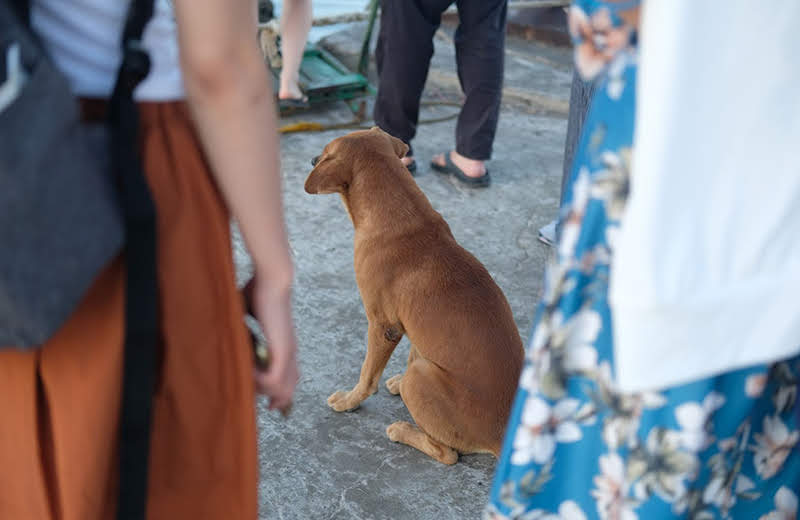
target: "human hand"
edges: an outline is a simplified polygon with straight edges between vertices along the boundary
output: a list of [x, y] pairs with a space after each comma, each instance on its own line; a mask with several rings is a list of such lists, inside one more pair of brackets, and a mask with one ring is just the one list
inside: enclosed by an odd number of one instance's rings
[[261, 325], [269, 344], [269, 361], [266, 367], [254, 366], [254, 378], [256, 390], [269, 398], [269, 409], [278, 409], [286, 416], [291, 406], [294, 392], [299, 376], [296, 359], [297, 346], [291, 312], [291, 286], [272, 283], [257, 274], [245, 288], [245, 297], [251, 303], [254, 316]]

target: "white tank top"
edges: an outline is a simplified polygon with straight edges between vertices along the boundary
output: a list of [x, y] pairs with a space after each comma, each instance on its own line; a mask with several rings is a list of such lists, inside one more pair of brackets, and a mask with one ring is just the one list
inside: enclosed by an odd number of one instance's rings
[[[42, 39], [52, 58], [69, 80], [73, 91], [76, 95], [90, 97], [110, 97], [121, 57], [120, 38], [129, 2], [118, 0], [33, 0], [31, 15], [32, 25]], [[176, 24], [170, 0], [155, 0], [153, 17], [144, 31], [144, 46], [148, 50], [151, 61], [151, 72], [135, 91], [134, 98], [140, 101], [170, 101], [184, 98], [184, 91], [179, 61]]]

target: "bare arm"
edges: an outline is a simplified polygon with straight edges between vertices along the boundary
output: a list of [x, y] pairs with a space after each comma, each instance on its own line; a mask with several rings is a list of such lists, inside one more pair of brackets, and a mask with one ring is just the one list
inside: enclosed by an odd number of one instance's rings
[[256, 273], [254, 305], [271, 345], [270, 371], [256, 375], [257, 386], [271, 397], [271, 407], [283, 408], [290, 403], [297, 377], [295, 356], [296, 344], [291, 315], [291, 287], [293, 272], [283, 215], [277, 127], [271, 84], [256, 41], [256, 8], [253, 0], [175, 0], [183, 74], [189, 104], [201, 140], [218, 184], [227, 203], [238, 223], [254, 261]]

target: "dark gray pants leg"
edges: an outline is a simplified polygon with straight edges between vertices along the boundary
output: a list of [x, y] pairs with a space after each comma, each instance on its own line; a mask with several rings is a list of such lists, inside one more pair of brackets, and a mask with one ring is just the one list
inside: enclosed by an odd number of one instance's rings
[[376, 52], [376, 62], [379, 79], [378, 90], [374, 113], [375, 123], [383, 130], [407, 143], [415, 136], [419, 113], [420, 101], [433, 51], [433, 37], [441, 22], [441, 15], [453, 0], [381, 0], [380, 26]]
[[504, 53], [507, 11], [507, 0], [457, 0], [459, 15], [459, 24], [455, 36], [455, 41], [459, 80], [466, 98], [458, 120], [456, 132], [456, 151], [465, 157], [476, 160], [488, 160], [491, 156], [493, 143], [498, 123], [502, 91], [504, 68]]
[[[563, 205], [566, 192], [566, 187], [571, 177], [574, 157], [583, 127], [590, 102], [595, 90], [595, 84], [584, 82], [576, 72], [573, 75], [570, 98], [567, 133], [565, 145], [560, 198], [560, 204]], [[561, 227], [561, 220], [556, 218], [556, 235], [560, 237]]]
[[567, 182], [571, 174], [574, 156], [582, 131], [588, 108], [589, 103], [594, 93], [595, 88], [593, 83], [584, 82], [577, 73], [573, 73], [573, 78], [570, 97], [567, 134], [565, 144], [560, 201], [563, 205]]

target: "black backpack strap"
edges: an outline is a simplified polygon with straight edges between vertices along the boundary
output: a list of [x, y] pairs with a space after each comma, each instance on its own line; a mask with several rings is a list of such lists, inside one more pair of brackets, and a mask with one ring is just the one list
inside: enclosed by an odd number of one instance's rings
[[139, 114], [133, 99], [133, 91], [149, 72], [150, 60], [141, 43], [143, 31], [153, 12], [153, 0], [132, 0], [123, 33], [122, 42], [123, 57], [109, 107], [113, 171], [119, 175], [120, 191], [126, 231], [126, 244], [125, 249], [127, 270], [124, 359], [120, 426], [119, 465], [120, 475], [117, 519], [122, 520], [144, 520], [146, 512], [151, 415], [156, 369], [156, 354], [159, 335], [158, 324], [158, 294], [156, 260], [156, 230], [155, 207], [143, 172], [139, 148]]
[[28, 25], [30, 24], [30, 0], [10, 0], [9, 3], [10, 7], [14, 10], [21, 21]]

